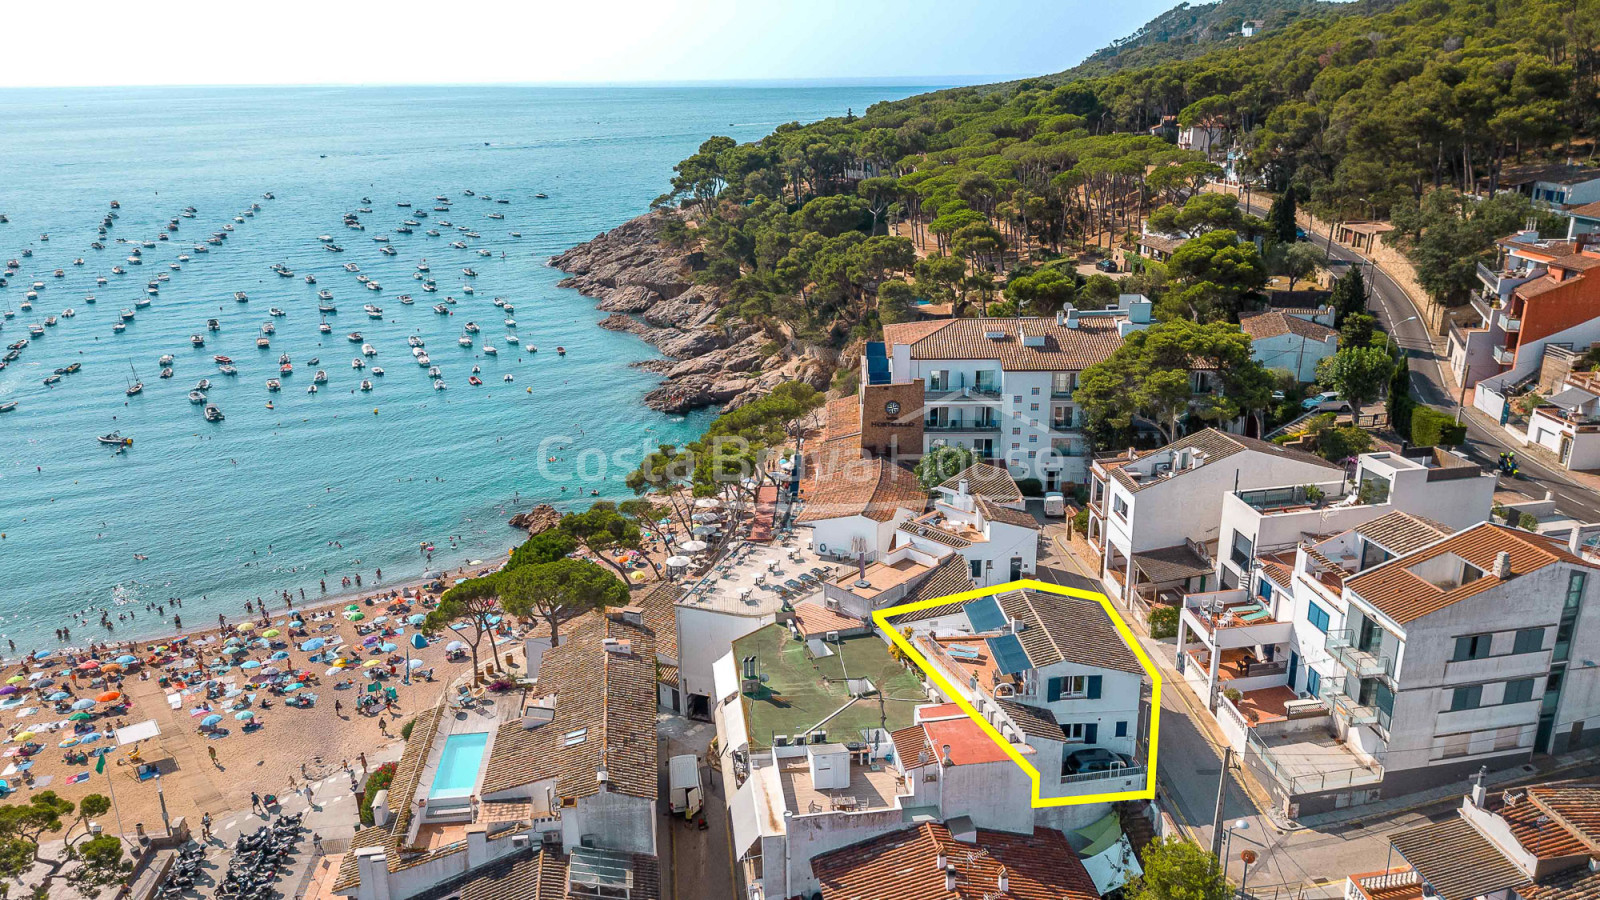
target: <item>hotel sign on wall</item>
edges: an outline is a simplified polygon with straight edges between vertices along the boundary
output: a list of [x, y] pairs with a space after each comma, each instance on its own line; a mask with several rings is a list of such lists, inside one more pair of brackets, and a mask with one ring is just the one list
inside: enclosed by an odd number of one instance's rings
[[870, 385], [862, 388], [862, 424], [861, 439], [863, 448], [877, 455], [890, 456], [900, 453], [920, 454], [922, 447], [923, 418], [923, 383], [918, 381], [902, 384]]

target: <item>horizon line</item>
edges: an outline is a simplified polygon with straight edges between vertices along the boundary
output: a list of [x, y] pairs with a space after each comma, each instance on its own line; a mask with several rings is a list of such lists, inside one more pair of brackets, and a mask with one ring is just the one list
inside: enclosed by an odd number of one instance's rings
[[117, 84], [68, 84], [0, 85], [0, 91], [169, 89], [197, 88], [204, 89], [256, 89], [397, 88], [627, 88], [642, 89], [733, 87], [862, 87], [889, 86], [946, 88], [982, 85], [1057, 74], [970, 73], [934, 75], [831, 76], [827, 77], [788, 76], [767, 78], [679, 79], [617, 81], [540, 81], [426, 82], [386, 81], [360, 82], [250, 82], [234, 83], [164, 82]]

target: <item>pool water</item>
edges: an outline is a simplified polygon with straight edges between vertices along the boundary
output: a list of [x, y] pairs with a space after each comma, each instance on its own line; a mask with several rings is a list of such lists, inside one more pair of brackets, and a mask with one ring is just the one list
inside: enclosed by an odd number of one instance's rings
[[489, 736], [487, 732], [448, 735], [442, 750], [428, 799], [444, 799], [465, 797], [471, 794], [476, 784]]

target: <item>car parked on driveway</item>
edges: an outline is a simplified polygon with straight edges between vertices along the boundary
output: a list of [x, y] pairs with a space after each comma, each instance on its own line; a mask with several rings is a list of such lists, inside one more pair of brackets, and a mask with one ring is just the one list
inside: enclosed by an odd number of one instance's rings
[[1082, 774], [1107, 771], [1132, 765], [1132, 759], [1124, 754], [1117, 753], [1101, 748], [1091, 748], [1070, 753], [1063, 762], [1063, 774]]
[[1303, 409], [1309, 411], [1343, 411], [1350, 409], [1350, 404], [1342, 399], [1337, 391], [1324, 391], [1306, 398], [1301, 404]]

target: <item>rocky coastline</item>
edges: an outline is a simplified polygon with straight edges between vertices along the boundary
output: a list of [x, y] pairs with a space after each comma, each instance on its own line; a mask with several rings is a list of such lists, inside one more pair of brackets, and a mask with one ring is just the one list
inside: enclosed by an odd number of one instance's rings
[[693, 274], [699, 264], [698, 254], [662, 244], [658, 237], [661, 224], [675, 213], [652, 211], [551, 258], [548, 263], [569, 275], [558, 284], [597, 300], [596, 309], [609, 314], [597, 324], [609, 330], [632, 333], [653, 346], [667, 358], [636, 362], [635, 367], [662, 376], [662, 384], [643, 398], [647, 407], [673, 415], [709, 406], [730, 410], [761, 396], [783, 381], [802, 380], [824, 390], [832, 374], [833, 362], [826, 353], [795, 345], [786, 335], [720, 315], [725, 301], [716, 287], [694, 283]]

